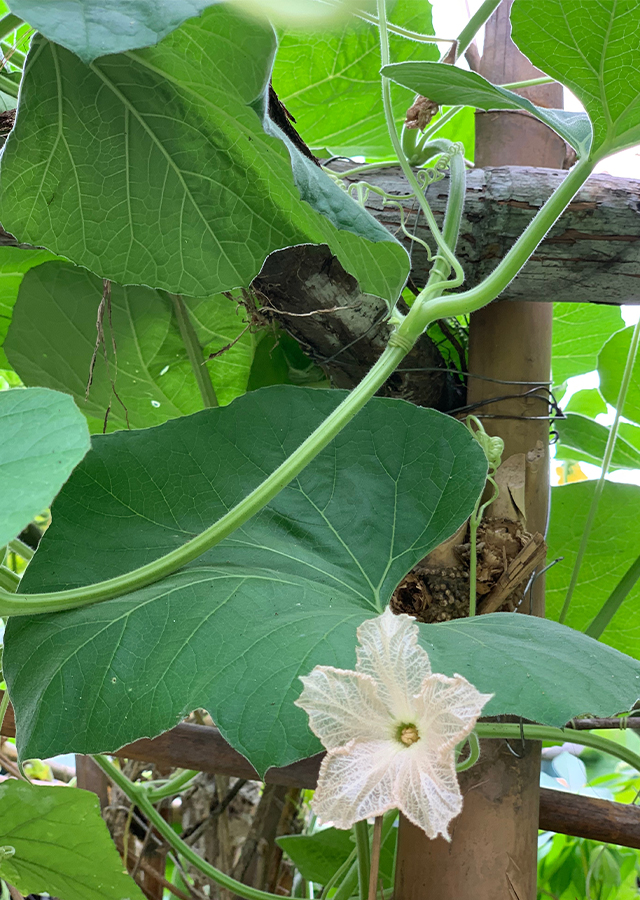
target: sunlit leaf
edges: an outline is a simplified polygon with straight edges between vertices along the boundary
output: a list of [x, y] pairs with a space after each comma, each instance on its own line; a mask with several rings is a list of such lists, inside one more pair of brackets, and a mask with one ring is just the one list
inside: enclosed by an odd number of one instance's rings
[[69, 396], [43, 388], [17, 389], [0, 392], [0, 490], [1, 504], [0, 527], [0, 546], [4, 546], [24, 529], [32, 519], [49, 505], [75, 467], [89, 450], [89, 435], [85, 420]]
[[[25, 384], [45, 386], [70, 393], [90, 420], [93, 431], [102, 432], [106, 414], [109, 429], [148, 427], [203, 408], [203, 403], [178, 325], [173, 303], [169, 295], [143, 287], [110, 286], [110, 309], [104, 310], [102, 339], [97, 335], [96, 317], [103, 294], [102, 280], [67, 263], [51, 262], [32, 270], [24, 279], [5, 346], [10, 362]], [[243, 333], [246, 328], [234, 302], [221, 294], [204, 300], [185, 299], [203, 347], [202, 362], [209, 353], [218, 351]], [[253, 337], [247, 333], [234, 346], [206, 364], [219, 401], [226, 404], [245, 390], [253, 357]], [[91, 368], [91, 358], [99, 342], [91, 386], [85, 400]]]
[[[556, 458], [574, 461], [583, 461], [598, 465], [602, 464], [609, 432], [609, 428], [584, 415], [568, 412], [565, 419], [555, 419], [554, 428], [560, 437], [556, 450]], [[640, 468], [640, 427], [627, 426], [626, 435], [619, 434], [616, 443], [611, 463], [611, 469], [625, 468], [629, 469]]]
[[554, 305], [553, 320], [552, 367], [553, 384], [561, 385], [569, 378], [596, 370], [599, 352], [610, 337], [617, 331], [624, 328], [624, 324], [619, 307], [586, 303], [558, 303]]
[[[36, 786], [23, 781], [7, 780], [0, 784], [0, 832], [3, 846], [0, 850], [0, 876], [24, 894], [31, 896], [43, 892], [70, 900], [142, 900], [143, 895], [139, 887], [123, 870], [122, 862], [101, 816], [98, 798], [94, 793], [69, 787]], [[15, 853], [6, 852], [11, 847]]]
[[[632, 338], [633, 327], [629, 327], [614, 334], [604, 346], [598, 358], [598, 371], [600, 378], [600, 390], [605, 400], [613, 406], [617, 406], [619, 392]], [[640, 353], [637, 353], [622, 413], [623, 416], [640, 424]]]
[[[639, 554], [638, 523], [640, 519], [640, 486], [606, 482], [582, 566], [579, 580], [565, 623], [582, 631], [591, 622], [613, 589]], [[548, 536], [549, 560], [564, 557], [547, 573], [547, 614], [554, 619], [558, 616], [563, 604], [596, 482], [588, 481], [552, 489], [551, 517]], [[638, 659], [640, 652], [640, 583], [636, 585], [601, 638], [604, 642]]]
[[640, 36], [638, 30], [638, 0], [562, 0], [516, 0], [511, 11], [512, 35], [517, 45], [533, 64], [571, 89], [583, 104], [593, 124], [594, 138], [591, 154], [602, 157], [640, 142], [640, 95], [637, 88], [639, 71]]

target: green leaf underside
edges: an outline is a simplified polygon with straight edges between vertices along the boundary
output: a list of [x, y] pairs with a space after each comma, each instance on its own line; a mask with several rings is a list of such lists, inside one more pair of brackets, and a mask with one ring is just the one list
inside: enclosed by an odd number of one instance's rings
[[[556, 458], [574, 461], [584, 461], [601, 466], [610, 429], [586, 416], [574, 413], [565, 413], [566, 419], [555, 419], [554, 428], [560, 437], [556, 450]], [[640, 468], [640, 428], [628, 425], [624, 435], [619, 433], [611, 463], [611, 469], [625, 468], [629, 469]]]
[[54, 258], [52, 254], [43, 250], [31, 250], [14, 247], [0, 247], [0, 368], [8, 368], [8, 362], [4, 350], [3, 345], [11, 320], [14, 306], [22, 279], [26, 272], [30, 269]]
[[478, 74], [443, 63], [435, 62], [412, 61], [385, 66], [382, 70], [383, 75], [440, 104], [455, 105], [465, 105], [485, 110], [526, 110], [547, 124], [573, 146], [579, 153], [588, 151], [591, 133], [588, 117], [583, 113], [560, 110], [552, 110], [536, 106], [526, 99], [511, 91], [492, 84]]
[[[304, 879], [324, 885], [347, 859], [355, 847], [352, 832], [329, 827], [311, 834], [289, 835], [276, 838], [276, 842], [293, 862]], [[379, 872], [384, 888], [393, 888], [393, 873], [398, 830], [392, 827], [381, 847]]]
[[[102, 432], [109, 405], [108, 429], [148, 427], [201, 409], [203, 404], [180, 332], [170, 297], [145, 287], [111, 286], [111, 312], [105, 311], [103, 323], [104, 339], [98, 349], [89, 397], [85, 399], [91, 361], [97, 341], [96, 318], [103, 293], [102, 280], [86, 271], [66, 263], [51, 262], [32, 270], [24, 279], [5, 346], [10, 362], [25, 384], [41, 385], [70, 393], [89, 420], [92, 431]], [[185, 299], [185, 304], [194, 315], [192, 320], [207, 355], [221, 349], [241, 334], [246, 328], [234, 302], [221, 294], [204, 300]], [[246, 390], [253, 354], [253, 336], [247, 333], [233, 347], [207, 364], [219, 402], [225, 404]]]
[[596, 369], [599, 352], [610, 337], [618, 331], [624, 328], [624, 322], [619, 307], [579, 303], [555, 303], [553, 314], [552, 373], [554, 385], [561, 385], [570, 377], [587, 373]]
[[600, 157], [640, 142], [640, 95], [638, 91], [638, 60], [640, 56], [640, 33], [638, 29], [640, 3], [635, 0], [573, 0], [568, 4], [563, 0], [517, 0], [511, 12], [512, 34], [514, 41], [533, 64], [571, 89], [583, 104], [593, 124], [594, 139], [591, 152]]
[[[598, 358], [598, 371], [600, 378], [600, 391], [605, 400], [614, 407], [617, 405], [619, 392], [632, 338], [633, 327], [628, 327], [612, 336], [603, 348]], [[638, 353], [632, 373], [622, 413], [624, 417], [640, 424], [640, 353]]]
[[[615, 586], [638, 555], [638, 523], [640, 519], [640, 486], [606, 482], [567, 620], [569, 626], [582, 630], [592, 621]], [[558, 616], [564, 600], [596, 482], [588, 481], [553, 488], [548, 543], [550, 560], [563, 556], [562, 560], [550, 569], [547, 578], [547, 614], [554, 619]], [[640, 582], [636, 584], [603, 635], [601, 640], [613, 647], [636, 658], [640, 656]]]
[[[385, 122], [380, 85], [380, 42], [378, 30], [374, 25], [352, 18], [343, 28], [319, 33], [307, 34], [296, 32], [284, 34], [280, 42], [273, 75], [275, 88], [286, 107], [295, 116], [297, 129], [310, 146], [338, 155], [363, 155], [368, 159], [386, 159], [395, 157]], [[416, 4], [414, 0], [398, 0], [389, 16], [395, 24], [424, 33], [432, 32], [430, 4]], [[439, 52], [435, 45], [414, 42], [392, 34], [390, 38], [392, 58], [397, 61], [415, 58], [438, 58]], [[413, 101], [411, 92], [394, 84], [392, 99], [398, 127], [404, 122], [406, 111]]]
[[[354, 666], [355, 628], [387, 601], [404, 573], [468, 517], [484, 480], [487, 462], [462, 425], [441, 414], [402, 402], [374, 399], [297, 480], [246, 525], [180, 573], [133, 595], [73, 612], [33, 619], [11, 618], [5, 645], [5, 672], [17, 713], [21, 752], [26, 756], [51, 756], [44, 746], [106, 750], [169, 728], [195, 707], [206, 707], [227, 738], [261, 770], [319, 751], [320, 747], [308, 730], [306, 714], [291, 705], [301, 689], [297, 678], [318, 663]], [[206, 411], [153, 429], [94, 438], [94, 448], [54, 508], [52, 525], [22, 583], [28, 592], [76, 586], [128, 571], [176, 547], [205, 528], [262, 481], [343, 398], [343, 392], [277, 386], [245, 395], [224, 408]], [[87, 669], [80, 683], [72, 673]]]
[[[276, 42], [271, 29], [231, 13], [227, 4], [220, 4], [182, 26], [153, 48], [100, 58], [88, 68], [73, 54], [40, 38], [35, 39], [26, 67], [17, 122], [3, 154], [0, 205], [3, 225], [22, 240], [44, 246], [100, 275], [122, 284], [143, 284], [191, 296], [207, 296], [250, 283], [272, 250], [302, 243], [327, 243], [349, 272], [359, 280], [363, 290], [395, 301], [408, 272], [408, 257], [398, 241], [319, 170], [309, 173], [301, 156], [277, 138], [266, 135], [255, 109], [267, 88]], [[289, 152], [293, 155], [302, 187], [295, 187]], [[317, 202], [330, 219], [311, 208]]]
[[0, 392], [0, 494], [2, 511], [0, 517], [0, 547], [18, 535], [32, 519], [49, 505], [75, 467], [89, 450], [89, 436], [85, 420], [69, 396], [41, 388], [17, 389]]
[[101, 817], [98, 799], [94, 793], [68, 787], [36, 786], [22, 781], [8, 780], [0, 785], [0, 831], [3, 845], [15, 848], [15, 855], [0, 860], [0, 876], [25, 895], [45, 892], [71, 900], [142, 900], [143, 894], [133, 880], [123, 871], [122, 862]]
[[200, 14], [204, 9], [221, 0], [121, 0], [109, 0], [108, 5], [102, 0], [9, 0], [10, 10], [48, 38], [78, 55], [85, 63], [89, 63], [99, 56], [122, 52], [155, 44], [189, 18]]

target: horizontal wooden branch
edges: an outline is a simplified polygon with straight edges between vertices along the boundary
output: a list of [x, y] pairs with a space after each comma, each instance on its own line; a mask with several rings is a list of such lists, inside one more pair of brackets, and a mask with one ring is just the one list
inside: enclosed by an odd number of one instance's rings
[[[601, 302], [612, 304], [640, 304], [640, 181], [601, 174], [592, 175], [520, 274], [501, 295], [501, 299], [542, 301]], [[457, 252], [464, 269], [468, 286], [474, 286], [490, 273], [566, 175], [566, 171], [526, 167], [497, 167], [473, 170], [468, 173], [465, 209]], [[388, 168], [375, 172], [368, 172], [348, 180], [352, 182], [362, 179], [398, 197], [410, 192], [400, 169]], [[411, 241], [402, 234], [400, 210], [395, 206], [384, 206], [380, 195], [370, 193], [366, 207], [410, 249]], [[417, 203], [403, 200], [399, 203], [403, 209], [407, 230], [433, 245], [422, 215], [418, 217], [416, 229]], [[428, 187], [426, 196], [437, 218], [441, 222], [448, 195], [448, 182], [447, 178]], [[429, 266], [425, 250], [417, 242], [412, 249], [412, 277], [417, 286], [424, 286]], [[341, 161], [331, 167], [343, 172], [349, 165]]]
[[[139, 760], [165, 767], [194, 769], [211, 773], [258, 780], [259, 776], [247, 760], [227, 743], [216, 728], [184, 723], [153, 739], [141, 739], [115, 752], [118, 757]], [[640, 849], [640, 807], [582, 796], [543, 788], [540, 792], [539, 827], [542, 829]], [[271, 783], [313, 789], [316, 785], [323, 753], [285, 767], [269, 769], [265, 780]], [[10, 706], [0, 731], [3, 736], [15, 737], [15, 728], [13, 711]]]

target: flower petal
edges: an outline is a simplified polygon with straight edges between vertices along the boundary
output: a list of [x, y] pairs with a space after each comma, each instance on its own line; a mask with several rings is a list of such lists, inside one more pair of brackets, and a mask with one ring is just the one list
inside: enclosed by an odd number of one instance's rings
[[359, 673], [327, 666], [316, 666], [309, 676], [301, 676], [304, 688], [295, 704], [305, 710], [309, 716], [310, 727], [329, 751], [344, 746], [354, 739], [366, 741], [392, 738], [394, 724], [377, 694], [376, 687], [372, 679]]
[[428, 655], [417, 643], [419, 628], [415, 620], [406, 614], [394, 615], [388, 607], [382, 615], [364, 622], [357, 630], [360, 646], [357, 650], [357, 671], [373, 678], [376, 683], [380, 698], [397, 721], [411, 722], [416, 713], [412, 701], [413, 696], [419, 692], [424, 681], [431, 671]]
[[440, 756], [451, 749], [471, 732], [483, 707], [493, 695], [480, 693], [467, 679], [457, 674], [452, 678], [439, 674], [432, 674], [425, 679], [418, 695], [415, 699], [415, 705], [418, 712], [418, 730], [430, 753]]
[[332, 823], [336, 828], [348, 829], [357, 821], [381, 815], [388, 810], [396, 807], [397, 803], [394, 788], [397, 774], [398, 760], [406, 751], [391, 741], [373, 740], [366, 742], [356, 742], [340, 750], [328, 753], [322, 763], [317, 787], [312, 804], [312, 809], [324, 823]]
[[423, 830], [429, 838], [434, 838], [440, 833], [449, 841], [448, 827], [452, 819], [458, 815], [462, 808], [462, 799], [455, 770], [453, 750], [443, 758], [434, 759], [424, 748], [418, 750], [420, 744], [415, 744], [412, 748], [398, 757], [396, 780], [394, 791], [397, 807], [412, 823]]

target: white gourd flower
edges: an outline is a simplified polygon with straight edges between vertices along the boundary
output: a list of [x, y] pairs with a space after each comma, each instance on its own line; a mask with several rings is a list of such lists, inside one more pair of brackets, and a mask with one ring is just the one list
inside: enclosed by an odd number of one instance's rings
[[493, 695], [480, 693], [469, 681], [457, 674], [452, 677], [432, 673], [428, 655], [418, 644], [419, 627], [413, 618], [404, 614], [395, 616], [388, 607], [382, 616], [365, 621], [357, 630], [358, 640], [356, 672], [328, 666], [316, 666], [309, 676], [300, 677], [304, 688], [296, 704], [307, 712], [311, 728], [328, 750], [323, 760], [312, 808], [321, 820], [343, 830], [357, 822], [397, 808], [432, 839], [441, 834], [449, 841], [448, 825], [461, 812], [462, 802], [455, 767], [455, 746], [471, 732], [483, 707]]

